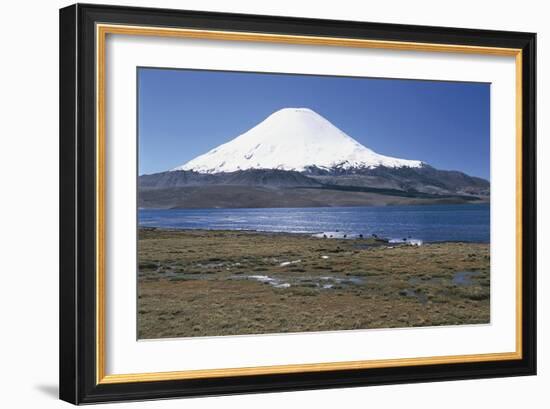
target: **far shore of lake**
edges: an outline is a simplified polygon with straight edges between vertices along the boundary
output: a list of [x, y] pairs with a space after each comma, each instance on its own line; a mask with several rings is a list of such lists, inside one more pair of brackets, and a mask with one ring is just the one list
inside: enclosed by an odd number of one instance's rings
[[140, 228], [138, 248], [138, 334], [140, 339], [180, 337], [234, 335], [453, 325], [486, 324], [490, 322], [490, 303], [489, 244], [457, 242], [427, 243], [391, 243], [380, 237], [332, 238], [308, 234], [270, 233], [228, 230], [181, 230], [150, 228]]

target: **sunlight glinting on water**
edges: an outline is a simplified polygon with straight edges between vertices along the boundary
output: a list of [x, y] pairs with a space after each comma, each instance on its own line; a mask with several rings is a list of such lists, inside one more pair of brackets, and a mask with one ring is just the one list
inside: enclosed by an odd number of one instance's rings
[[430, 242], [449, 241], [490, 242], [490, 206], [486, 204], [402, 206], [336, 208], [291, 208], [231, 209], [139, 209], [139, 226], [150, 227], [182, 229], [236, 230], [249, 230], [269, 232], [308, 233], [321, 237], [344, 238], [365, 237], [373, 235], [397, 241], [411, 241]]

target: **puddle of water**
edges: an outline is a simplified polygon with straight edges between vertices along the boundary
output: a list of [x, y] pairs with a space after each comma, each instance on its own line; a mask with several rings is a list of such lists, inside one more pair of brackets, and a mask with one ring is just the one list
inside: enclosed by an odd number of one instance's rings
[[301, 260], [295, 260], [293, 261], [289, 261], [281, 262], [279, 265], [282, 267], [290, 265], [297, 264], [301, 262]]
[[473, 284], [472, 279], [474, 277], [481, 275], [481, 272], [476, 272], [460, 271], [462, 272], [458, 272], [454, 273], [452, 280], [452, 283], [456, 285], [463, 286], [469, 286]]
[[343, 286], [358, 285], [362, 285], [366, 280], [362, 277], [351, 276], [342, 278], [330, 276], [318, 277], [295, 277], [285, 280], [278, 278], [265, 275], [234, 275], [229, 278], [235, 280], [253, 280], [273, 286], [275, 288], [288, 288], [292, 286], [300, 286], [300, 285], [325, 289], [331, 289], [338, 285]]
[[422, 246], [423, 244], [423, 240], [411, 238], [403, 238], [401, 239], [391, 239], [390, 238], [389, 243], [400, 244], [406, 244], [414, 246]]
[[270, 282], [274, 281], [274, 279], [266, 275], [250, 275], [245, 277], [262, 282]]
[[422, 305], [426, 304], [428, 300], [426, 295], [420, 292], [417, 292], [411, 289], [407, 289], [403, 290], [402, 294], [408, 297], [416, 298]]
[[205, 264], [199, 263], [195, 265], [200, 268], [208, 268], [206, 269], [215, 268], [220, 268], [225, 266], [225, 264], [223, 263], [207, 263]]
[[324, 276], [319, 278], [321, 281], [325, 281], [332, 282], [336, 284], [351, 285], [349, 284], [359, 285], [363, 284], [365, 281], [365, 279], [361, 277], [355, 276], [350, 276], [343, 278], [336, 277], [330, 276]]
[[364, 279], [357, 277], [348, 277], [341, 282], [346, 283], [352, 283], [358, 285], [362, 284], [364, 283]]
[[276, 288], [288, 288], [292, 285], [290, 283], [284, 282], [282, 280], [264, 275], [250, 275], [246, 276], [234, 276], [231, 278], [236, 279], [250, 279], [258, 281], [262, 283], [265, 283], [270, 285]]

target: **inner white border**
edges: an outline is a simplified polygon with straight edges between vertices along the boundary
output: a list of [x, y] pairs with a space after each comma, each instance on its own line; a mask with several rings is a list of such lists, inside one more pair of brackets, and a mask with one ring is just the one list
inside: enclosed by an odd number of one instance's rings
[[[106, 44], [106, 339], [106, 374], [116, 374], [347, 361], [505, 352], [515, 351], [515, 154], [515, 59], [511, 57], [407, 51], [362, 49], [325, 46], [313, 46], [116, 35], [108, 34]], [[491, 82], [491, 325], [485, 325], [330, 332], [136, 341], [136, 70], [138, 66], [343, 75], [355, 76]]]

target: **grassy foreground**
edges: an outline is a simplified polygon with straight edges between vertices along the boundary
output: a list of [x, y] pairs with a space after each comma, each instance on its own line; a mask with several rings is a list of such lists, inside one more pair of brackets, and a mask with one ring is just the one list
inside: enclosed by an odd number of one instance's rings
[[228, 231], [140, 229], [138, 249], [139, 266], [138, 283], [138, 330], [140, 339], [172, 337], [207, 336], [360, 329], [488, 323], [490, 318], [489, 244], [467, 243], [426, 244], [422, 246], [394, 245], [378, 239], [321, 239], [306, 235]]

